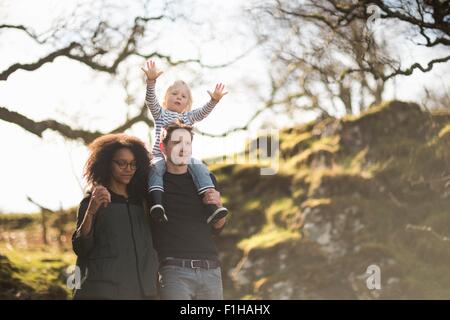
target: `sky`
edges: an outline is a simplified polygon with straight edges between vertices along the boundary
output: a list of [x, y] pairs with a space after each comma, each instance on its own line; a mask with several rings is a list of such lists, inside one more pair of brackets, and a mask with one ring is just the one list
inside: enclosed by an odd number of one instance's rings
[[[53, 63], [47, 64], [34, 72], [20, 71], [15, 73], [5, 82], [0, 82], [0, 105], [21, 113], [34, 120], [54, 119], [70, 123], [75, 127], [100, 130], [106, 132], [119, 125], [126, 114], [134, 111], [143, 101], [135, 101], [135, 106], [128, 106], [124, 103], [126, 93], [118, 79], [106, 74], [96, 73], [74, 61], [58, 57]], [[3, 151], [0, 160], [1, 175], [0, 182], [0, 212], [36, 212], [39, 208], [27, 201], [26, 196], [51, 209], [68, 208], [78, 204], [83, 194], [82, 170], [88, 154], [85, 146], [80, 142], [64, 140], [59, 134], [49, 130], [40, 138], [15, 125], [0, 120], [0, 145]], [[203, 23], [196, 26], [187, 26], [181, 22], [163, 24], [164, 36], [159, 38], [155, 47], [167, 54], [180, 59], [195, 55], [200, 52], [205, 63], [211, 64], [222, 63], [242, 53], [244, 49], [252, 46], [251, 28], [245, 22], [242, 1], [197, 1], [178, 1], [190, 16]], [[221, 133], [231, 128], [245, 124], [255, 111], [262, 106], [253, 92], [249, 92], [243, 82], [257, 84], [263, 95], [268, 86], [265, 70], [269, 67], [262, 52], [256, 49], [233, 65], [222, 69], [201, 70], [201, 79], [192, 75], [190, 69], [178, 68], [164, 68], [164, 62], [156, 60], [164, 71], [157, 83], [157, 95], [161, 101], [166, 87], [176, 79], [181, 78], [192, 84], [195, 108], [203, 105], [209, 98], [206, 90], [213, 90], [215, 82], [224, 82], [229, 92], [223, 99], [208, 118], [197, 126], [199, 130], [211, 133]], [[25, 24], [37, 30], [47, 30], [54, 18], [63, 17], [73, 12], [75, 1], [42, 0], [38, 1], [10, 0], [0, 0], [0, 19], [4, 23]], [[249, 132], [241, 132], [222, 139], [204, 137], [197, 135], [194, 140], [193, 155], [201, 159], [242, 150], [247, 138], [254, 138], [258, 135], [257, 127], [263, 122], [279, 127], [292, 125], [292, 119], [281, 116], [276, 119], [263, 115], [251, 128]], [[32, 62], [46, 53], [45, 49], [35, 44], [24, 34], [14, 31], [1, 31], [0, 36], [0, 71], [17, 62]], [[419, 100], [423, 84], [448, 83], [448, 66], [437, 66], [432, 73], [426, 74], [415, 72], [413, 76], [398, 78], [396, 90], [387, 93], [388, 97], [410, 101]], [[145, 96], [145, 86], [140, 69], [143, 60], [131, 61], [129, 68], [122, 73], [130, 80], [130, 89], [137, 98]], [[429, 53], [415, 47], [405, 48], [401, 53], [404, 64], [417, 55], [425, 61]], [[127, 131], [150, 144], [150, 138], [144, 125], [140, 124]], [[136, 8], [128, 7], [120, 16], [112, 18], [119, 21], [126, 15], [134, 16]], [[312, 120], [311, 114], [302, 114], [296, 121], [300, 122]]]

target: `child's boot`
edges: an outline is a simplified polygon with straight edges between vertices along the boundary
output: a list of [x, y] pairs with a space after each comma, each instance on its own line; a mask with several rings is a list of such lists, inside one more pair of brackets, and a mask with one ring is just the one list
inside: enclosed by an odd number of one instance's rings
[[228, 211], [229, 210], [224, 207], [220, 207], [216, 205], [212, 204], [208, 204], [206, 205], [207, 211], [207, 223], [211, 225], [213, 225], [219, 220], [223, 218], [228, 215]]
[[150, 203], [154, 205], [150, 208], [150, 215], [152, 219], [160, 223], [164, 223], [168, 222], [168, 219], [165, 213], [165, 210], [162, 204], [162, 195], [163, 191], [158, 190], [154, 190], [148, 193]]

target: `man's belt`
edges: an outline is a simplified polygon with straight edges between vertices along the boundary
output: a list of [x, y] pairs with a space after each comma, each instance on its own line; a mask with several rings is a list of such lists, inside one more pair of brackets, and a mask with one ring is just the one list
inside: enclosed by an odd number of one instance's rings
[[167, 258], [162, 261], [161, 261], [160, 265], [161, 267], [170, 265], [183, 267], [187, 268], [198, 269], [196, 268], [208, 269], [212, 269], [220, 267], [220, 262], [216, 260], [196, 259], [187, 259], [171, 258]]

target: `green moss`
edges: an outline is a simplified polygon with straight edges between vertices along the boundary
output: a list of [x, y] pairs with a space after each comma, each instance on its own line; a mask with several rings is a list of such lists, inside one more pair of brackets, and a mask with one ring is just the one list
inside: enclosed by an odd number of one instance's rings
[[250, 198], [245, 202], [243, 206], [244, 210], [245, 211], [249, 211], [257, 209], [259, 209], [262, 207], [261, 204], [261, 200], [256, 198]]
[[280, 136], [280, 150], [282, 150], [282, 156], [285, 158], [289, 157], [305, 149], [309, 148], [316, 138], [309, 132], [305, 132], [300, 134], [294, 132], [289, 134], [285, 133]]
[[302, 203], [302, 208], [307, 208], [305, 207], [312, 208], [323, 206], [327, 206], [331, 204], [331, 199], [329, 198], [309, 198], [309, 199], [303, 202]]
[[438, 137], [441, 139], [448, 136], [450, 133], [450, 124], [447, 124], [446, 126], [442, 128], [439, 132]]
[[259, 249], [267, 249], [284, 242], [292, 240], [296, 240], [300, 239], [300, 234], [297, 232], [285, 229], [274, 227], [268, 227], [263, 230], [259, 233], [249, 238], [241, 240], [238, 244], [238, 248], [245, 252], [258, 248]]
[[395, 101], [389, 100], [391, 101], [384, 101], [374, 106], [367, 110], [363, 113], [359, 115], [347, 115], [343, 117], [344, 122], [345, 121], [352, 122], [357, 121], [364, 117], [366, 117], [370, 115], [379, 113], [384, 111], [391, 107], [391, 104]]

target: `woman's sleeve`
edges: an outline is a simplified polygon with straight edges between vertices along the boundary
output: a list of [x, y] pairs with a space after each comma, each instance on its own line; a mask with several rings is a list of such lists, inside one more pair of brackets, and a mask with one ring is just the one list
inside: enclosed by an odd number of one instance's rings
[[88, 207], [90, 199], [90, 195], [81, 201], [78, 211], [77, 216], [77, 224], [76, 229], [72, 237], [72, 243], [73, 249], [77, 256], [87, 256], [93, 247], [94, 245], [94, 226], [95, 220], [93, 221], [90, 233], [87, 235], [82, 236], [80, 229], [81, 223], [82, 223]]
[[156, 81], [152, 81], [147, 84], [146, 96], [145, 99], [145, 104], [148, 108], [153, 116], [154, 120], [158, 119], [162, 114], [162, 108], [158, 101], [157, 100], [155, 92], [155, 85]]

